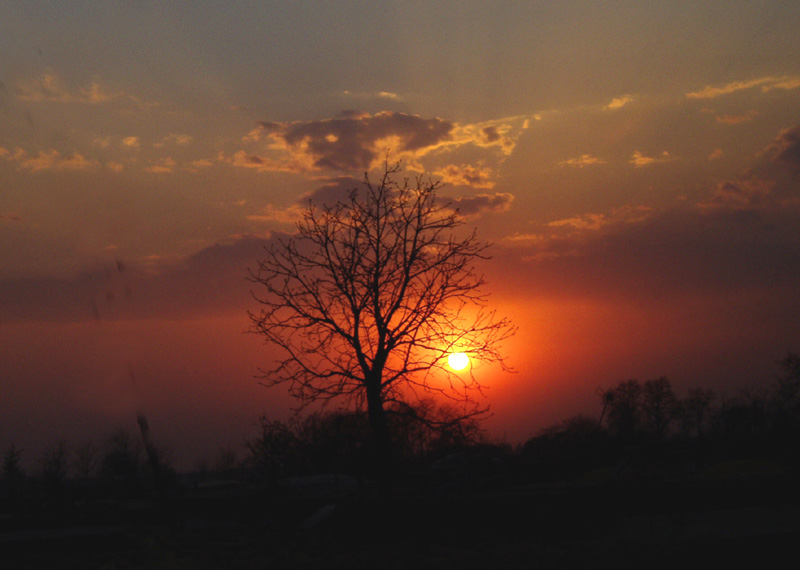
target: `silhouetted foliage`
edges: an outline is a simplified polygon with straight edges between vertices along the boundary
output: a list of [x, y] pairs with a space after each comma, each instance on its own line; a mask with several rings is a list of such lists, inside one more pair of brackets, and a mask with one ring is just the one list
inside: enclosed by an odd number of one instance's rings
[[642, 388], [642, 401], [641, 406], [643, 414], [644, 424], [649, 436], [656, 442], [662, 442], [667, 434], [668, 427], [679, 412], [678, 401], [668, 379], [664, 377], [646, 381]]
[[642, 394], [642, 388], [638, 380], [633, 379], [622, 382], [616, 387], [606, 392], [604, 397], [608, 407], [606, 417], [611, 432], [626, 441], [635, 441], [640, 429], [642, 420], [641, 404]]
[[767, 401], [764, 395], [744, 391], [741, 396], [731, 397], [723, 397], [719, 408], [713, 416], [713, 426], [716, 437], [723, 440], [744, 442], [753, 441], [756, 436], [764, 435], [768, 428], [768, 420]]
[[781, 372], [776, 379], [776, 407], [777, 421], [781, 428], [795, 433], [800, 432], [800, 355], [790, 352], [786, 357], [779, 361]]
[[3, 479], [12, 494], [16, 492], [20, 484], [23, 474], [20, 463], [22, 454], [22, 450], [17, 448], [13, 442], [8, 449], [4, 453], [3, 458], [2, 471]]
[[87, 440], [73, 447], [73, 454], [74, 458], [73, 462], [76, 474], [80, 478], [86, 480], [93, 478], [96, 474], [99, 463], [99, 456], [100, 450], [91, 440]]
[[114, 432], [110, 437], [108, 443], [108, 450], [101, 462], [100, 473], [101, 477], [107, 482], [118, 488], [118, 490], [123, 491], [134, 489], [139, 485], [142, 467], [142, 448], [136, 439], [127, 430], [121, 429]]
[[695, 388], [689, 388], [687, 397], [678, 402], [679, 409], [678, 413], [680, 418], [681, 430], [684, 436], [692, 437], [693, 436], [700, 440], [704, 438], [707, 425], [709, 423], [712, 411], [712, 403], [716, 397], [715, 391], [709, 389]]
[[41, 463], [42, 477], [45, 484], [49, 487], [59, 487], [67, 476], [69, 467], [68, 458], [68, 449], [65, 441], [60, 440], [47, 448], [44, 453], [41, 459]]
[[[264, 471], [265, 478], [273, 482], [284, 476], [306, 473], [342, 472], [360, 475], [376, 475], [371, 457], [374, 452], [370, 444], [372, 435], [368, 415], [360, 410], [321, 411], [295, 417], [287, 422], [261, 417], [259, 434], [247, 442], [252, 462]], [[388, 422], [393, 434], [398, 463], [396, 468], [418, 463], [432, 457], [474, 445], [481, 441], [483, 433], [476, 418], [464, 418], [450, 405], [438, 405], [432, 400], [424, 400], [414, 407], [391, 406], [387, 410]]]

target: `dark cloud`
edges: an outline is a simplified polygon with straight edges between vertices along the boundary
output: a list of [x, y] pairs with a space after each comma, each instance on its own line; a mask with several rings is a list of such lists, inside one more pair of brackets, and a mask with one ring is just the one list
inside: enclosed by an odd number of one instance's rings
[[307, 206], [311, 204], [322, 207], [325, 206], [332, 206], [339, 202], [344, 202], [348, 197], [350, 192], [354, 189], [359, 189], [363, 187], [365, 181], [350, 177], [339, 177], [330, 180], [313, 191], [301, 197], [298, 203], [301, 206]]
[[795, 168], [800, 168], [800, 126], [795, 126], [784, 130], [780, 132], [772, 146], [773, 149], [777, 151], [773, 159], [776, 162], [786, 164]]
[[755, 209], [768, 201], [773, 183], [756, 179], [742, 181], [725, 181], [719, 184], [713, 195], [699, 204], [701, 208]]
[[487, 142], [495, 142], [500, 139], [500, 135], [496, 126], [487, 126], [482, 129], [482, 132]]
[[[373, 115], [349, 111], [336, 118], [306, 122], [279, 123], [262, 121], [256, 134], [259, 138], [266, 136], [283, 142], [293, 154], [305, 156], [315, 168], [349, 171], [367, 168], [387, 150], [395, 152], [417, 151], [435, 146], [449, 139], [454, 126], [452, 122], [436, 118], [425, 119], [415, 115], [393, 112], [383, 112]], [[390, 140], [399, 147], [390, 149], [380, 148], [381, 141]]]
[[610, 224], [592, 231], [577, 231], [556, 236], [546, 234], [531, 236], [527, 246], [520, 246], [521, 239], [498, 256], [504, 266], [509, 268], [508, 277], [520, 280], [530, 292], [544, 295], [623, 299], [654, 304], [660, 299], [701, 296], [715, 296], [724, 292], [758, 290], [796, 290], [800, 285], [800, 234], [795, 229], [800, 226], [800, 208], [734, 209], [702, 209], [687, 207], [661, 212], [635, 223]]
[[500, 212], [508, 210], [515, 197], [509, 193], [495, 193], [493, 194], [480, 194], [470, 197], [462, 197], [451, 200], [451, 206], [455, 206], [462, 215], [474, 215], [487, 212]]
[[70, 279], [48, 278], [0, 281], [0, 321], [79, 321], [95, 319], [142, 318], [155, 318], [209, 314], [232, 311], [244, 311], [252, 305], [251, 284], [247, 279], [249, 270], [257, 268], [257, 261], [263, 257], [265, 247], [270, 241], [285, 238], [287, 234], [273, 232], [269, 237], [249, 235], [236, 237], [203, 249], [174, 265], [155, 271], [121, 260]]

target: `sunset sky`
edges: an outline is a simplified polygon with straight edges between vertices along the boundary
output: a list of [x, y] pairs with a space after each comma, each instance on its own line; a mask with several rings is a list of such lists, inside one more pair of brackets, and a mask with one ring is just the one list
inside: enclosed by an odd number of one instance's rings
[[506, 348], [514, 374], [480, 370], [494, 416], [485, 424], [494, 436], [516, 443], [575, 413], [600, 413], [596, 389], [629, 378], [669, 377], [679, 393], [700, 384], [733, 396], [744, 387], [765, 388], [777, 372], [776, 361], [800, 345], [800, 4], [794, 1], [560, 2], [405, 1], [0, 2], [0, 447], [22, 446], [32, 466], [39, 449], [60, 438], [98, 441], [117, 425], [135, 430], [135, 410], [147, 412], [154, 433], [183, 467], [226, 444], [239, 445], [261, 414], [284, 419], [292, 403], [283, 390], [261, 388], [254, 376], [272, 355], [247, 329], [252, 285], [244, 279], [267, 241], [290, 232], [308, 197], [331, 195], [381, 167], [387, 147], [409, 175], [425, 173], [446, 183], [442, 192], [492, 246], [493, 259], [484, 266], [492, 306], [520, 327]]

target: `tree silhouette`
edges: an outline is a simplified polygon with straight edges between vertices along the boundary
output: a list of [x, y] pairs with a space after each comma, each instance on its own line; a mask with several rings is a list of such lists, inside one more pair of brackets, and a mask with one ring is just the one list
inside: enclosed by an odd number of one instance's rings
[[661, 442], [666, 435], [670, 424], [678, 412], [678, 401], [668, 379], [663, 376], [657, 379], [647, 380], [642, 387], [642, 401], [641, 406], [644, 417], [645, 425], [650, 436], [657, 442]]
[[475, 362], [498, 362], [505, 367], [499, 343], [515, 331], [508, 321], [485, 309], [484, 279], [473, 264], [485, 258], [488, 245], [477, 240], [475, 232], [460, 232], [463, 221], [456, 210], [436, 196], [442, 184], [423, 177], [400, 178], [400, 164], [391, 165], [386, 161], [381, 179], [374, 184], [366, 173], [362, 187], [351, 190], [345, 200], [319, 207], [310, 202], [292, 238], [270, 245], [251, 278], [260, 288], [253, 294], [261, 305], [260, 312], [250, 312], [254, 332], [283, 351], [283, 358], [271, 369], [261, 371], [265, 386], [287, 383], [302, 406], [314, 401], [344, 398], [367, 410], [372, 434], [384, 469], [390, 465], [392, 439], [387, 414], [389, 404], [394, 410], [413, 409], [413, 402], [434, 392], [463, 402], [463, 417], [471, 417], [483, 411], [472, 396], [480, 387], [471, 371], [457, 373], [445, 367], [449, 353], [464, 352]]
[[607, 391], [602, 394], [604, 405], [608, 407], [607, 416], [608, 425], [613, 433], [629, 443], [635, 439], [640, 429], [641, 421], [641, 408], [642, 388], [637, 379], [631, 379], [619, 383], [616, 387]]

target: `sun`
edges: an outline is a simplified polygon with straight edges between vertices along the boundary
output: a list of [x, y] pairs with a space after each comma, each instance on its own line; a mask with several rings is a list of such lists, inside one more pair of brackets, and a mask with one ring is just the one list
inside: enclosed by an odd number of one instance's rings
[[465, 369], [469, 364], [469, 357], [464, 353], [453, 353], [448, 356], [448, 365], [454, 370], [459, 371]]

